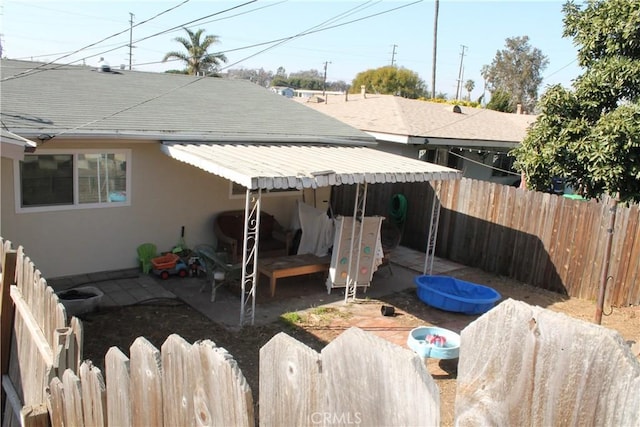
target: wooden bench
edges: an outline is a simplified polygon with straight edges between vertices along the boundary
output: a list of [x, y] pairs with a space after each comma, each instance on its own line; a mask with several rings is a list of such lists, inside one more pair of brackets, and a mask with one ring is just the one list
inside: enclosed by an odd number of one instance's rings
[[258, 272], [267, 276], [270, 280], [270, 294], [272, 298], [275, 294], [276, 280], [280, 278], [296, 276], [328, 271], [331, 261], [330, 256], [319, 257], [312, 254], [304, 254], [302, 255], [295, 255], [280, 257], [267, 258], [258, 260]]

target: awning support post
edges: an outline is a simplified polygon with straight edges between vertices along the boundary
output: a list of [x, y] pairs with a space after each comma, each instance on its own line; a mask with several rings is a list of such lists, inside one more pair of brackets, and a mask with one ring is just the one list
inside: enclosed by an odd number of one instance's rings
[[240, 326], [245, 325], [245, 315], [251, 315], [251, 325], [253, 325], [255, 320], [255, 298], [258, 278], [257, 273], [258, 250], [260, 222], [261, 198], [261, 189], [255, 190], [247, 189], [245, 199], [245, 219], [244, 224], [242, 269], [241, 288]]
[[433, 186], [434, 192], [431, 214], [431, 219], [425, 258], [425, 262], [423, 270], [423, 275], [432, 275], [434, 258], [435, 258], [435, 253], [438, 230], [439, 222], [439, 218], [441, 206], [439, 196], [440, 198], [441, 181], [436, 181]]
[[[364, 229], [362, 225], [365, 214], [365, 210], [367, 194], [367, 185], [366, 181], [363, 185], [357, 184], [356, 197], [354, 204], [354, 209], [351, 234], [351, 243], [349, 259], [349, 266], [345, 292], [345, 304], [350, 299], [355, 301], [357, 290], [357, 284], [358, 274], [360, 270], [360, 251], [362, 247], [362, 240]], [[356, 245], [356, 225], [360, 223], [359, 230], [358, 240]], [[353, 261], [354, 255], [357, 255], [355, 265]]]

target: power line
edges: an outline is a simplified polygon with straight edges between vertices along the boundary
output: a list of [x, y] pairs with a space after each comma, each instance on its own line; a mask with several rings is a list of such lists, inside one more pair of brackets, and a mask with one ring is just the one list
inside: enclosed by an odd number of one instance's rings
[[[220, 71], [227, 69], [256, 56], [266, 51], [274, 48], [291, 40], [312, 34], [340, 27], [395, 11], [407, 7], [414, 5], [423, 1], [424, 0], [417, 0], [417, 1], [376, 13], [342, 23], [333, 25], [326, 27], [314, 29], [324, 24], [318, 24], [310, 29], [292, 36], [286, 37], [265, 42], [258, 43], [251, 45], [219, 52], [217, 53], [227, 53], [270, 44], [275, 44], [260, 51], [243, 58], [220, 69]], [[154, 62], [143, 64], [145, 65], [154, 64]], [[335, 20], [335, 18], [332, 19], [327, 21]]]
[[[33, 74], [35, 72], [46, 71], [42, 68], [53, 64], [61, 59], [68, 57], [72, 55], [109, 39], [121, 35], [129, 29], [127, 29], [84, 47], [76, 50], [59, 58], [37, 67], [19, 74], [5, 78], [0, 81], [4, 81], [11, 80]], [[149, 39], [199, 21], [248, 5], [249, 4], [254, 3], [258, 0], [250, 0], [248, 2], [199, 18], [146, 37], [136, 40], [136, 43], [145, 40]], [[135, 25], [137, 27], [150, 21], [190, 1], [191, 0], [184, 0], [183, 2], [152, 17]], [[117, 45], [119, 46], [93, 55], [92, 56], [101, 55], [121, 48], [128, 45]], [[84, 57], [66, 64], [59, 64], [60, 67], [73, 64], [73, 63], [87, 59], [89, 57]], [[58, 68], [57, 66], [52, 68], [47, 68], [47, 70]]]
[[[216, 53], [226, 53], [253, 48], [270, 44], [275, 44], [241, 59], [220, 69], [221, 71], [229, 68], [256, 56], [266, 51], [274, 48], [288, 41], [304, 36], [327, 30], [336, 28], [389, 13], [407, 7], [412, 6], [424, 0], [418, 0], [410, 3], [352, 20], [322, 28], [317, 28], [332, 22], [341, 19], [354, 13], [359, 9], [363, 10], [381, 2], [379, 1], [369, 5], [370, 2], [357, 6], [344, 13], [332, 18], [305, 31], [292, 36], [282, 38], [218, 52]], [[196, 19], [137, 40], [134, 42], [137, 43], [182, 28], [194, 23], [247, 5], [255, 2], [258, 0], [252, 0], [240, 5]], [[41, 72], [45, 69], [36, 70], [55, 63], [57, 59], [48, 63], [27, 71], [23, 73], [5, 78], [0, 81], [6, 81], [32, 74], [34, 71]], [[92, 57], [105, 54], [123, 47], [129, 46], [125, 44], [114, 48], [91, 55]], [[67, 64], [61, 64], [52, 68], [47, 68], [47, 70], [54, 69], [90, 58], [91, 57], [84, 57]], [[97, 42], [83, 48], [79, 49], [64, 56], [67, 57], [73, 54], [91, 47], [100, 42]], [[162, 63], [166, 61], [153, 61], [137, 65], [149, 65]], [[247, 13], [267, 7], [271, 5], [242, 13]], [[123, 33], [123, 31], [115, 35], [108, 37], [110, 38]], [[135, 25], [139, 26], [147, 20]], [[205, 21], [205, 23], [210, 22], [214, 21]], [[227, 19], [230, 17], [226, 17], [222, 19]]]
[[[243, 7], [249, 4], [256, 2], [258, 0], [251, 0], [244, 3], [221, 11], [213, 13], [197, 19], [193, 20], [187, 22], [170, 28], [140, 39], [136, 40], [136, 43], [174, 31], [178, 29], [184, 28], [193, 23], [209, 18], [213, 16], [219, 15], [238, 8]], [[124, 46], [120, 44], [120, 46], [92, 55], [93, 56], [101, 55], [107, 53], [111, 52], [120, 48]], [[81, 60], [88, 59], [89, 57], [79, 59]], [[162, 60], [157, 63], [163, 62]]]
[[[517, 172], [510, 171], [489, 165], [486, 164], [462, 155], [456, 153], [452, 150], [448, 150], [448, 153], [468, 161], [479, 165], [490, 169], [517, 176], [520, 176], [520, 173], [515, 173]], [[483, 151], [487, 151], [485, 150], [480, 150]]]
[[89, 125], [95, 123], [108, 119], [124, 112], [145, 104], [152, 101], [160, 98], [168, 94], [176, 91], [183, 88], [196, 83], [207, 77], [205, 76], [199, 76], [194, 80], [180, 86], [173, 88], [155, 96], [144, 100], [129, 106], [121, 109], [115, 112], [102, 117], [103, 118], [96, 119], [58, 133], [52, 136], [59, 136], [84, 127]]
[[[41, 65], [35, 68], [13, 76], [11, 76], [1, 80], [0, 81], [4, 81], [11, 80], [29, 75], [35, 72], [43, 71], [42, 68], [55, 63], [60, 60], [68, 57], [74, 54], [93, 46], [120, 35], [131, 29], [127, 29], [119, 32], [83, 47], [76, 50], [47, 63]], [[163, 11], [157, 14], [152, 17], [141, 22], [134, 26], [137, 27], [153, 20], [164, 14], [165, 14], [185, 4], [191, 0], [184, 0], [177, 5]], [[85, 57], [80, 60], [86, 59]]]
[[[274, 3], [270, 3], [264, 6], [220, 18], [202, 22], [201, 21], [198, 25], [221, 21], [257, 11], [263, 9], [287, 2], [289, 0], [284, 0]], [[181, 30], [185, 27], [190, 29], [190, 27], [186, 25], [212, 16], [210, 15], [195, 21], [191, 21], [181, 26], [174, 27], [141, 39], [135, 40], [136, 43], [146, 40], [149, 38], [168, 33]], [[129, 44], [121, 45], [123, 43], [119, 42], [110, 45], [86, 47], [79, 50], [101, 49], [115, 46], [115, 48], [110, 50], [97, 53], [91, 56], [96, 56], [116, 50], [122, 47], [128, 47]], [[78, 51], [63, 51], [65, 52], [60, 52], [14, 58], [12, 59], [20, 60], [32, 58], [49, 57], [49, 56], [64, 55], [68, 56]], [[145, 65], [161, 63], [163, 61], [156, 61], [137, 65]], [[85, 57], [64, 65], [70, 65], [78, 61], [87, 59], [90, 57]], [[139, 47], [141, 49], [145, 48]]]
[[[206, 77], [202, 76], [186, 84], [172, 89], [145, 100], [119, 110], [101, 118], [93, 120], [83, 124], [56, 134], [58, 136], [72, 131], [110, 118], [141, 105], [145, 104], [189, 85], [196, 83]], [[391, 12], [423, 1], [419, 0], [408, 4], [390, 9], [340, 24], [311, 31], [304, 32], [297, 35], [281, 39], [280, 44], [292, 39], [317, 32], [339, 27], [352, 23]], [[350, 12], [350, 11], [344, 13], [311, 28], [317, 28], [328, 22], [334, 21], [339, 18]], [[184, 25], [201, 20], [214, 15], [214, 14], [190, 22]], [[257, 0], [254, 0], [242, 5], [234, 7], [235, 8], [243, 6], [247, 4], [252, 3]], [[262, 50], [265, 51], [276, 46], [272, 46]], [[176, 28], [174, 28], [161, 32], [165, 33]], [[3, 81], [11, 78], [12, 76], [2, 80]], [[45, 71], [44, 68], [38, 71]], [[225, 13], [223, 11], [216, 14]], [[257, 55], [257, 53], [249, 57]], [[143, 39], [152, 37], [150, 36]]]
[[543, 77], [543, 79], [546, 79], [556, 74], [564, 69], [568, 67], [574, 63], [577, 62], [577, 58], [567, 64], [558, 69], [551, 73]]
[[372, 2], [370, 1], [366, 3], [352, 8], [344, 12], [326, 20], [321, 23], [311, 27], [308, 29], [293, 36], [283, 38], [239, 48], [221, 52], [219, 53], [225, 53], [233, 51], [242, 50], [268, 44], [273, 44], [273, 45], [226, 66], [220, 69], [220, 71], [227, 69], [258, 55], [268, 50], [272, 49], [289, 41], [306, 35], [338, 27], [376, 15], [371, 15], [366, 17], [327, 27], [325, 25], [346, 17], [354, 13], [359, 9], [363, 10], [373, 5], [367, 5]]

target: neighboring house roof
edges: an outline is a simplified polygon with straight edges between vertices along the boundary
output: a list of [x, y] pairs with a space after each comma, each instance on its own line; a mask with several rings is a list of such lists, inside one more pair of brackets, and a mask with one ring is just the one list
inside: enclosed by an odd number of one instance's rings
[[[535, 120], [536, 116], [504, 113], [486, 109], [474, 108], [459, 106], [461, 113], [454, 113], [453, 105], [408, 99], [392, 95], [356, 94], [349, 94], [347, 98], [340, 96], [329, 97], [326, 103], [305, 103], [307, 106], [371, 134], [384, 134], [410, 137], [503, 142], [518, 143], [524, 138], [528, 126]], [[412, 142], [407, 139], [395, 142]]]
[[162, 149], [167, 155], [250, 188], [313, 188], [321, 186], [358, 183], [408, 182], [460, 178], [462, 174], [456, 170], [359, 146], [376, 144], [374, 138], [351, 126], [298, 104], [247, 81], [160, 73], [150, 73], [120, 70], [105, 72], [82, 66], [43, 65], [29, 62], [2, 60], [1, 117], [3, 125], [15, 133], [27, 136], [75, 138], [87, 141], [93, 138], [120, 138], [163, 141]]

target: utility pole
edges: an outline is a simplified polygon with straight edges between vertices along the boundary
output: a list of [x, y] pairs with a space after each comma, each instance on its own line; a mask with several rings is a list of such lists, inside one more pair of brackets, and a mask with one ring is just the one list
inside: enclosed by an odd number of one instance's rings
[[456, 100], [458, 100], [461, 86], [463, 67], [463, 60], [467, 46], [463, 45], [461, 45], [461, 57], [457, 84], [456, 95]]
[[432, 84], [431, 98], [435, 100], [436, 92], [436, 67], [437, 45], [437, 36], [438, 18], [439, 4], [439, 0], [435, 0], [435, 4], [434, 27], [433, 43], [432, 64], [432, 79], [431, 86]]
[[395, 56], [397, 45], [395, 44], [393, 44], [392, 57], [391, 62], [391, 66], [395, 66]]
[[328, 64], [332, 63], [329, 61], [325, 61], [324, 63], [324, 67], [323, 86], [323, 97], [325, 100], [325, 104], [326, 102], [326, 98], [325, 94], [326, 90], [326, 84], [327, 68]]
[[129, 11], [130, 17], [130, 42], [128, 46], [129, 46], [129, 70], [132, 70], [132, 47], [133, 49], [132, 42], [132, 34], [133, 22], [134, 14], [130, 12]]

